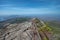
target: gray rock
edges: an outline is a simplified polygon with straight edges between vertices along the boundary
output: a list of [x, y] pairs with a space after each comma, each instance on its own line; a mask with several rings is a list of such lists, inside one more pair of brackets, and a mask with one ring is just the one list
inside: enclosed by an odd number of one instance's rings
[[[16, 23], [14, 24], [11, 24], [5, 28], [7, 28], [7, 29], [5, 33], [1, 36], [0, 35], [0, 40], [41, 40], [41, 39], [37, 30], [38, 29], [35, 30], [34, 28], [37, 28], [31, 23], [33, 22], [26, 22], [17, 24]], [[36, 33], [37, 34], [34, 34], [34, 30]]]

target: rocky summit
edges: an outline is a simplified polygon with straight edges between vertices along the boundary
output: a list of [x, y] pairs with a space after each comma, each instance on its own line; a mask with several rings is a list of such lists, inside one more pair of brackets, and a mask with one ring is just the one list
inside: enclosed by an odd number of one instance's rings
[[[34, 18], [28, 21], [22, 22], [22, 23], [14, 23], [13, 24], [8, 22], [3, 25], [6, 26], [4, 28], [0, 29], [0, 40], [52, 40], [52, 32], [49, 31], [47, 30], [50, 30], [50, 29], [48, 29], [46, 26], [43, 21], [40, 20], [36, 18]], [[47, 28], [47, 29], [46, 29]]]

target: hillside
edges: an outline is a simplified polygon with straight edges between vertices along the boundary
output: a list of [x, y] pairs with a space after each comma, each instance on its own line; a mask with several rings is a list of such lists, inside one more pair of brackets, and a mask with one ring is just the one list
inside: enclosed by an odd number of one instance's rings
[[60, 33], [60, 22], [58, 21], [48, 21], [50, 22], [46, 22], [46, 26], [47, 25], [53, 29], [51, 30], [55, 33], [54, 34], [56, 40], [60, 40], [60, 35], [59, 37]]
[[26, 21], [24, 17], [23, 19], [17, 18], [19, 19], [15, 19], [12, 21], [10, 20], [3, 22], [0, 23], [3, 27], [4, 28], [0, 28], [0, 40], [55, 40], [54, 36], [55, 37], [53, 34], [52, 28], [50, 27], [42, 21], [36, 18], [31, 19], [27, 20]]

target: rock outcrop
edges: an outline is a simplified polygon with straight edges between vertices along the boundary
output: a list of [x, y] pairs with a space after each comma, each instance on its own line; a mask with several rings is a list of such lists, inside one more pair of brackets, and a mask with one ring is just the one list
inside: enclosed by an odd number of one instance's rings
[[[27, 21], [23, 23], [18, 23], [10, 24], [8, 23], [4, 25], [8, 25], [6, 28], [2, 29], [0, 29], [0, 31], [4, 30], [2, 35], [2, 32], [0, 32], [1, 36], [0, 35], [0, 40], [44, 40], [44, 39], [40, 37], [46, 37], [44, 36], [45, 34], [44, 35], [45, 31], [44, 33], [41, 31], [39, 33], [38, 28], [39, 30], [38, 25], [41, 27], [44, 26], [42, 27], [46, 27], [46, 25], [42, 22], [44, 21], [40, 21], [35, 18], [34, 18], [31, 20]], [[48, 35], [49, 35], [50, 34], [48, 34]], [[49, 38], [49, 40], [50, 40], [50, 39]], [[46, 35], [47, 35], [47, 34], [46, 34]]]

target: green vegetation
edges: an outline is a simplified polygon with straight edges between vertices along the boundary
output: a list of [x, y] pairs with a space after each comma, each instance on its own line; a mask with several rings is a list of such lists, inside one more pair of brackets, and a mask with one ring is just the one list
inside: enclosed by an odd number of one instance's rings
[[56, 40], [60, 40], [60, 35], [59, 37], [60, 33], [60, 23], [57, 21], [53, 21], [49, 22], [46, 22], [47, 25], [50, 26], [50, 29], [51, 27]]
[[45, 23], [53, 29], [52, 31], [55, 33], [56, 33], [60, 34], [60, 23], [52, 22], [47, 22]]
[[42, 23], [44, 24], [40, 23], [43, 22], [37, 19], [33, 21], [37, 24], [38, 32], [40, 33], [41, 37], [42, 40], [49, 40], [49, 37], [47, 37], [51, 35], [47, 33], [52, 33], [52, 28], [46, 24]]
[[29, 20], [29, 18], [18, 18], [14, 19], [15, 20], [9, 23], [21, 23]]

